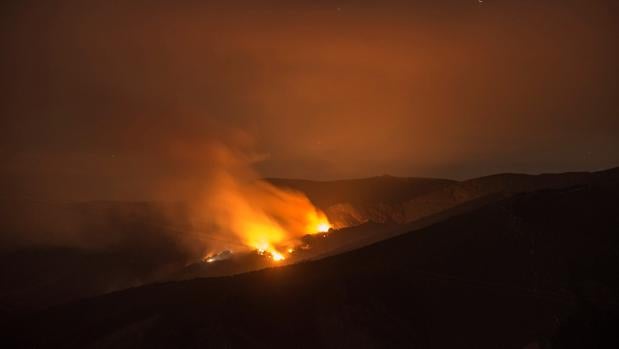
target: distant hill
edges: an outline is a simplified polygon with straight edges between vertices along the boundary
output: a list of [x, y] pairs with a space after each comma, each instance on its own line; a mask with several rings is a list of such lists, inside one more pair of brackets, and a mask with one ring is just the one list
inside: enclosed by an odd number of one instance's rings
[[361, 224], [369, 221], [381, 223], [393, 222], [403, 224], [427, 217], [486, 196], [508, 195], [547, 188], [560, 188], [589, 182], [595, 178], [597, 173], [583, 172], [571, 173], [534, 175], [518, 174], [500, 174], [463, 181], [456, 181], [443, 179], [403, 178], [388, 176], [338, 181], [315, 181], [280, 179], [268, 179], [275, 185], [303, 192], [320, 208], [324, 211], [337, 228]]
[[317, 181], [286, 179], [266, 179], [277, 186], [284, 188], [288, 188], [305, 193], [314, 204], [325, 212], [333, 224], [338, 228], [361, 224], [369, 221], [382, 223], [389, 222], [403, 223], [405, 219], [400, 211], [403, 204], [415, 198], [437, 191], [457, 182], [453, 180], [421, 178], [404, 178], [389, 176], [371, 177], [373, 178], [330, 181]]
[[269, 178], [265, 179], [279, 187], [288, 187], [303, 192], [317, 205], [321, 207], [326, 207], [343, 202], [359, 205], [375, 202], [398, 203], [440, 189], [457, 182], [452, 180], [429, 178], [397, 177], [386, 175], [383, 176], [357, 179], [327, 181], [317, 181], [293, 179]]
[[[619, 288], [619, 184], [616, 171], [597, 174], [590, 182], [559, 189], [546, 189], [509, 196], [414, 232], [402, 235], [353, 251], [317, 261], [222, 278], [210, 278], [145, 286], [53, 308], [27, 316], [8, 329], [13, 344], [21, 346], [122, 348], [127, 347], [161, 348], [234, 347], [327, 347], [488, 348], [517, 348], [551, 345], [555, 348], [566, 347], [566, 338], [587, 347], [605, 348], [617, 343], [616, 325]], [[586, 325], [592, 323], [600, 325], [591, 332]]]

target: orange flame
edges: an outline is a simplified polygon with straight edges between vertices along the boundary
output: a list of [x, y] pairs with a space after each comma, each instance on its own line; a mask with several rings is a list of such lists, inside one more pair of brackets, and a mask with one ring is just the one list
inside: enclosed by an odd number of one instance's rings
[[297, 245], [300, 238], [305, 235], [327, 232], [331, 226], [325, 214], [315, 207], [303, 193], [278, 188], [263, 180], [256, 179], [248, 164], [226, 148], [213, 148], [217, 156], [212, 157], [219, 161], [209, 179], [206, 195], [199, 209], [210, 231], [214, 232], [222, 243], [221, 248], [232, 248], [242, 245], [247, 249], [252, 249], [271, 258], [275, 263], [286, 259], [279, 249], [284, 251]]

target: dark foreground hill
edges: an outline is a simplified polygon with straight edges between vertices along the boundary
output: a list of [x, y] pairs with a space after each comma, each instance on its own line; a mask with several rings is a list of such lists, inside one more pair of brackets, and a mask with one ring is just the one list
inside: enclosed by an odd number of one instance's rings
[[617, 344], [617, 299], [619, 287], [619, 196], [617, 172], [604, 172], [594, 183], [562, 189], [538, 191], [514, 196], [412, 233], [406, 234], [351, 252], [317, 261], [234, 276], [152, 285], [119, 292], [54, 308], [22, 318], [9, 327], [8, 344], [31, 347], [151, 348], [308, 347], [504, 348], [545, 347], [614, 348]]
[[[234, 274], [267, 267], [271, 264], [263, 259], [245, 255], [215, 266], [199, 262], [204, 255], [196, 247], [203, 245], [207, 236], [193, 234], [183, 205], [154, 203], [92, 202], [81, 203], [15, 202], [4, 200], [0, 205], [0, 315], [8, 316], [70, 301], [158, 281]], [[538, 175], [502, 174], [459, 182], [439, 179], [401, 178], [386, 176], [365, 179], [325, 182], [297, 180], [271, 180], [278, 185], [303, 191], [316, 203], [337, 219], [353, 225], [332, 235], [327, 239], [312, 241], [313, 248], [296, 258], [288, 258], [286, 262], [319, 258], [351, 250], [409, 231], [416, 230], [514, 194], [545, 188], [559, 188], [595, 182], [601, 176], [608, 176], [612, 171]], [[191, 240], [200, 238], [200, 243]]]

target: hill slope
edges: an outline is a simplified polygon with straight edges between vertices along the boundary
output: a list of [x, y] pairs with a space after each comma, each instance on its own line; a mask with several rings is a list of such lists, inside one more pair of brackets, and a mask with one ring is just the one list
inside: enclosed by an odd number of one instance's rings
[[[551, 338], [572, 315], [585, 308], [600, 312], [616, 311], [619, 268], [619, 216], [619, 191], [615, 173], [588, 185], [517, 195], [410, 234], [406, 234], [356, 251], [318, 261], [224, 278], [202, 279], [141, 287], [59, 307], [22, 319], [13, 334], [16, 343], [71, 347], [268, 347], [410, 347], [433, 348], [459, 347], [484, 348], [520, 348], [537, 338]], [[592, 340], [615, 340], [611, 333], [604, 332]]]

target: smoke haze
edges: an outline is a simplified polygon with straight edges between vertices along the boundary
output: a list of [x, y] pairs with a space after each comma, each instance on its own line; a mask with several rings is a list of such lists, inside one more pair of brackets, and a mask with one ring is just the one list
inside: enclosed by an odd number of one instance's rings
[[226, 129], [252, 136], [255, 149], [268, 156], [254, 165], [262, 176], [328, 179], [388, 174], [396, 175], [461, 178], [507, 171], [534, 172], [600, 169], [616, 166], [619, 126], [617, 88], [617, 4], [613, 1], [485, 1], [483, 7], [476, 1], [338, 1], [232, 1], [225, 5], [170, 1], [5, 1], [0, 36], [4, 54], [0, 60], [3, 135], [0, 141], [2, 197], [49, 200], [180, 200], [199, 183], [207, 161], [200, 153], [211, 141], [230, 142]]

